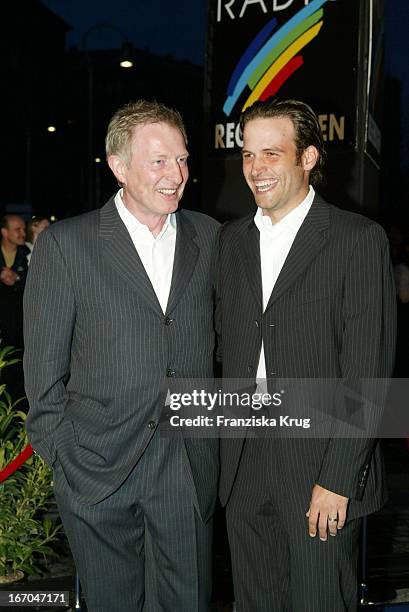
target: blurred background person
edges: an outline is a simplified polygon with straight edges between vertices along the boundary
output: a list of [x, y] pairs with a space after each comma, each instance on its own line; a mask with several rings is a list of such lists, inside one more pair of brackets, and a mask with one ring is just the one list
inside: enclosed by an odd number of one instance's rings
[[405, 378], [409, 377], [409, 242], [408, 237], [403, 229], [404, 223], [397, 221], [389, 227], [388, 233], [391, 247], [391, 252], [395, 282], [397, 303], [397, 339], [395, 365], [393, 374], [395, 378]]
[[50, 225], [50, 220], [46, 217], [34, 217], [28, 221], [26, 228], [26, 240], [25, 245], [29, 248], [29, 252], [27, 256], [28, 264], [30, 261], [31, 255], [34, 245], [39, 234]]
[[[23, 343], [23, 294], [28, 266], [28, 261], [27, 257], [30, 252], [29, 248], [25, 245], [26, 233], [25, 222], [20, 216], [13, 214], [6, 214], [1, 218], [0, 225], [1, 238], [0, 255], [0, 332], [1, 346], [11, 345], [20, 351], [14, 356], [22, 357]], [[21, 362], [4, 369], [1, 383], [5, 382], [13, 401], [24, 396], [24, 387], [22, 366]]]
[[403, 304], [409, 304], [409, 253], [407, 253], [406, 258], [398, 263], [394, 266], [394, 271], [396, 287], [397, 294], [399, 301]]
[[0, 335], [4, 343], [17, 347], [23, 347], [22, 326], [22, 298], [27, 272], [28, 265], [27, 256], [30, 250], [25, 244], [26, 233], [24, 220], [19, 216], [12, 214], [7, 214], [1, 219], [0, 226], [1, 237], [0, 262]]

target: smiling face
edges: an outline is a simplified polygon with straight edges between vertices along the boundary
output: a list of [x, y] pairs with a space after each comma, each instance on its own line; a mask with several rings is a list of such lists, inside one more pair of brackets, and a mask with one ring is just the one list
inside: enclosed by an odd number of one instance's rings
[[118, 180], [123, 186], [123, 201], [129, 211], [137, 217], [139, 221], [150, 226], [160, 217], [176, 211], [188, 179], [188, 154], [182, 133], [177, 128], [166, 123], [161, 122], [136, 126], [133, 130], [131, 145], [131, 154], [129, 164], [121, 155], [111, 155], [108, 159], [109, 166]]
[[309, 173], [316, 163], [317, 157], [317, 149], [313, 146], [307, 147], [298, 160], [293, 123], [288, 117], [255, 118], [246, 123], [243, 133], [243, 148], [242, 152], [244, 176], [255, 198], [257, 206], [263, 209], [263, 214], [269, 215], [273, 223], [280, 220], [303, 201], [308, 194], [309, 184]]

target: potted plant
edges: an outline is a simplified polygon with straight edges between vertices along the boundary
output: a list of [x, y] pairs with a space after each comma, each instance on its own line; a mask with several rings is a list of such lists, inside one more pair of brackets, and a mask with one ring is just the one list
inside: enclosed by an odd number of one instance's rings
[[[52, 471], [38, 455], [33, 454], [23, 465], [0, 484], [0, 584], [15, 581], [27, 574], [41, 573], [41, 562], [55, 554], [49, 544], [57, 539], [61, 524], [56, 524], [44, 514], [52, 497]], [[13, 402], [3, 383], [0, 387], [0, 472], [18, 456], [28, 444], [25, 428], [25, 413], [18, 409], [19, 400]], [[14, 351], [11, 347], [4, 347], [0, 352], [0, 371], [18, 360], [11, 358]]]

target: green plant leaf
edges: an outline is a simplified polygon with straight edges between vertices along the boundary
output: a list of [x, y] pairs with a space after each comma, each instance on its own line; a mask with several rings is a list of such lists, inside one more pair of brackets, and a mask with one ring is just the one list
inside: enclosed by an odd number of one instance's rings
[[[50, 518], [41, 516], [52, 498], [52, 472], [39, 456], [33, 454], [22, 466], [0, 485], [0, 574], [20, 569], [28, 574], [32, 574], [41, 570], [39, 557], [47, 558], [55, 555], [52, 545], [57, 538], [62, 527], [60, 522], [55, 525]], [[21, 452], [28, 442], [25, 427], [26, 413], [16, 407], [24, 398], [13, 401], [4, 384], [0, 384], [0, 470], [4, 467]], [[10, 356], [16, 354], [17, 350], [7, 346], [0, 349], [0, 369], [21, 360]]]

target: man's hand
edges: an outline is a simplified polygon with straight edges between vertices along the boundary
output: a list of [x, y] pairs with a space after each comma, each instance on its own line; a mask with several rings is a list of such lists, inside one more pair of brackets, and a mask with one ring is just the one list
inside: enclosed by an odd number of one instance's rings
[[9, 286], [13, 286], [18, 279], [18, 276], [16, 272], [15, 272], [11, 269], [7, 267], [3, 267], [1, 270], [0, 275], [0, 281]]
[[327, 541], [327, 531], [332, 536], [336, 536], [338, 530], [343, 529], [346, 519], [346, 515], [349, 498], [339, 495], [316, 484], [313, 489], [311, 498], [310, 507], [307, 513], [309, 534], [311, 537], [315, 537], [317, 532], [317, 525], [320, 541]]

